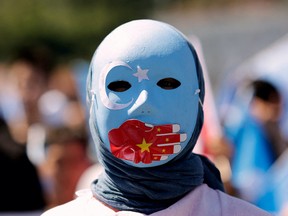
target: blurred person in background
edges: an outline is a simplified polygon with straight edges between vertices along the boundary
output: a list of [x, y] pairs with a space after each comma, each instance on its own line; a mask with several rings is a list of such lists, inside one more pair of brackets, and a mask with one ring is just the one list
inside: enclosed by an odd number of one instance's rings
[[[47, 208], [67, 202], [74, 198], [74, 194], [78, 184], [78, 181], [84, 171], [94, 162], [89, 158], [92, 154], [89, 143], [89, 136], [86, 132], [87, 127], [85, 117], [85, 110], [78, 92], [77, 79], [73, 74], [69, 64], [59, 64], [54, 69], [49, 79], [47, 91], [39, 98], [38, 105], [39, 110], [42, 117], [43, 125], [45, 128], [45, 150], [43, 160], [39, 163], [40, 171], [46, 191], [49, 202]], [[33, 148], [31, 144], [31, 150]]]
[[[62, 146], [57, 148], [59, 149], [67, 147], [67, 157], [69, 152], [74, 153], [77, 157], [78, 149], [80, 156], [85, 144], [84, 137], [76, 139], [77, 134], [79, 133], [78, 128], [86, 128], [85, 116], [85, 112], [79, 99], [76, 87], [68, 66], [62, 65], [56, 65], [55, 61], [49, 48], [45, 45], [38, 45], [36, 44], [19, 50], [9, 64], [3, 68], [1, 75], [1, 81], [0, 106], [2, 115], [11, 134], [11, 138], [17, 143], [22, 143], [21, 154], [26, 155], [27, 162], [34, 168], [39, 179], [41, 188], [41, 192], [45, 200], [46, 209], [54, 203], [58, 204], [71, 198], [74, 192], [75, 178], [71, 178], [71, 186], [65, 194], [60, 186], [70, 185], [68, 180], [65, 185], [59, 183], [61, 178], [55, 176], [60, 176], [58, 171], [62, 169], [65, 165], [57, 169], [58, 174], [48, 175], [51, 170], [47, 170], [46, 160], [57, 157], [66, 162], [66, 158], [62, 159], [60, 157], [65, 155], [59, 155], [59, 151], [54, 146]], [[46, 154], [46, 148], [48, 140], [49, 132], [60, 128], [67, 128], [67, 132], [63, 132], [63, 136], [54, 136], [53, 141], [55, 144], [50, 148], [48, 159]], [[70, 176], [75, 166], [69, 166], [63, 173], [65, 179], [69, 179], [66, 174]], [[35, 184], [35, 188], [31, 188], [33, 185], [28, 184], [25, 188], [32, 191], [37, 189], [37, 184]], [[17, 193], [14, 189], [15, 187], [10, 187], [11, 194]], [[64, 142], [73, 144], [63, 146], [59, 144]], [[51, 202], [51, 196], [52, 192], [55, 199]], [[75, 157], [75, 161], [80, 161], [79, 158]], [[9, 170], [9, 163], [5, 169]], [[88, 166], [88, 161], [83, 162]], [[74, 159], [70, 157], [72, 164]], [[18, 159], [15, 157], [15, 164]], [[53, 188], [56, 184], [57, 189]], [[57, 137], [60, 140], [58, 144]], [[77, 133], [74, 136], [73, 132]], [[27, 172], [27, 175], [32, 172]], [[75, 176], [80, 175], [76, 173]]]
[[16, 118], [12, 115], [7, 121], [14, 137], [25, 145], [27, 155], [32, 164], [37, 168], [38, 176], [39, 174], [45, 197], [47, 188], [46, 180], [42, 178], [41, 168], [41, 164], [44, 160], [44, 148], [46, 140], [46, 130], [41, 111], [38, 104], [40, 99], [48, 89], [49, 80], [56, 63], [51, 49], [46, 44], [33, 44], [25, 45], [17, 51], [10, 61], [7, 69], [10, 79], [10, 85], [14, 86], [16, 98], [7, 98], [7, 100], [15, 100], [17, 99], [20, 106], [22, 115], [21, 118]]
[[[25, 46], [17, 51], [13, 58], [6, 65], [1, 74], [0, 101], [1, 119], [1, 160], [2, 172], [0, 181], [2, 189], [1, 210], [5, 211], [21, 213], [44, 210], [46, 203], [46, 199], [41, 177], [39, 174], [38, 166], [31, 161], [28, 152], [28, 143], [32, 140], [37, 143], [39, 140], [29, 138], [29, 131], [32, 125], [41, 121], [41, 119], [37, 105], [38, 100], [42, 94], [46, 91], [47, 85], [47, 81], [52, 65], [46, 48], [41, 46]], [[41, 139], [39, 145], [44, 144]]]
[[85, 109], [82, 103], [81, 99], [79, 95], [79, 91], [76, 78], [73, 74], [71, 67], [67, 64], [58, 64], [53, 71], [50, 77], [48, 84], [48, 88], [46, 92], [41, 96], [38, 102], [38, 107], [40, 111], [42, 117], [42, 121], [46, 124], [48, 128], [59, 127], [77, 128], [82, 127], [85, 122]]
[[25, 119], [27, 128], [33, 124], [38, 123], [42, 121], [40, 113], [38, 107], [38, 101], [42, 94], [46, 92], [48, 87], [48, 82], [54, 66], [54, 61], [52, 55], [53, 55], [48, 47], [44, 45], [34, 45], [21, 47], [12, 59], [7, 72], [11, 75], [11, 79], [13, 83], [16, 87], [17, 92], [19, 95], [19, 99], [23, 105], [24, 110], [25, 114]]
[[[270, 210], [274, 210], [275, 201], [272, 195], [268, 195], [265, 191], [271, 183], [267, 183], [269, 178], [269, 171], [277, 159], [284, 153], [288, 146], [288, 142], [283, 136], [280, 129], [280, 119], [283, 108], [283, 100], [282, 96], [276, 87], [270, 82], [266, 80], [256, 80], [251, 83], [250, 87], [252, 92], [252, 97], [247, 112], [233, 137], [230, 137], [231, 141], [234, 146], [234, 153], [232, 157], [232, 183], [238, 193], [238, 196], [255, 204], [265, 209]], [[229, 134], [229, 128], [226, 129]]]
[[3, 214], [8, 215], [10, 214], [15, 216], [23, 214], [30, 215], [39, 215], [46, 206], [46, 201], [37, 169], [30, 161], [26, 153], [26, 146], [14, 140], [11, 134], [8, 126], [5, 120], [4, 120], [0, 114], [0, 163], [1, 169], [0, 188], [1, 192], [0, 203], [0, 215]]
[[49, 201], [48, 208], [65, 203], [74, 199], [77, 186], [80, 179], [82, 175], [94, 162], [91, 160], [89, 152], [88, 137], [84, 127], [78, 128], [61, 127], [52, 129], [48, 132], [47, 141], [47, 150], [46, 160], [43, 166], [44, 174], [45, 178], [49, 178], [51, 182], [51, 188], [49, 196]]

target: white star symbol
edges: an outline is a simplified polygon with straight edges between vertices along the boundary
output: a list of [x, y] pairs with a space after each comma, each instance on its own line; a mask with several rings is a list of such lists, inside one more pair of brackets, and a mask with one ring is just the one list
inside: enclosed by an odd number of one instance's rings
[[149, 70], [147, 69], [141, 69], [140, 66], [137, 66], [137, 73], [135, 73], [132, 75], [138, 78], [138, 82], [140, 82], [145, 79], [148, 80], [150, 79], [148, 78], [147, 74]]

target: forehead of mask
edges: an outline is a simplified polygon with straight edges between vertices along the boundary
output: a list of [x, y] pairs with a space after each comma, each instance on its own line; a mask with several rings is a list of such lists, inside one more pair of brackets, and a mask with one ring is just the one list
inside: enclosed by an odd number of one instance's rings
[[[93, 107], [96, 117], [93, 121], [96, 121], [100, 137], [108, 149], [110, 149], [108, 134], [112, 129], [118, 128], [126, 121], [130, 119], [136, 119], [152, 125], [175, 124], [180, 126], [180, 133], [185, 134], [188, 138], [181, 145], [181, 151], [185, 148], [191, 136], [195, 126], [198, 110], [198, 95], [194, 93], [198, 90], [198, 84], [196, 72], [195, 61], [186, 40], [181, 34], [172, 27], [163, 23], [147, 20], [135, 21], [120, 26], [104, 39], [98, 48], [92, 60], [91, 66], [93, 71], [92, 78], [92, 90], [96, 95], [96, 101]], [[161, 165], [173, 159], [178, 153], [168, 155], [165, 160], [153, 161], [148, 164], [124, 160], [126, 163], [139, 167], [145, 167]], [[172, 78], [179, 86], [171, 89], [163, 88], [160, 81], [164, 81], [168, 79]], [[120, 83], [125, 83], [125, 91], [117, 91], [109, 86], [112, 83]]]

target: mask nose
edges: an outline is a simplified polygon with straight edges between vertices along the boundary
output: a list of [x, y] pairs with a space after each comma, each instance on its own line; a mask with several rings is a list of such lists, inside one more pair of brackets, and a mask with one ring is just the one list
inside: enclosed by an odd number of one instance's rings
[[152, 107], [151, 103], [148, 102], [149, 95], [147, 91], [146, 90], [142, 90], [137, 99], [133, 105], [128, 111], [128, 114], [131, 115], [146, 115], [151, 113], [152, 111]]

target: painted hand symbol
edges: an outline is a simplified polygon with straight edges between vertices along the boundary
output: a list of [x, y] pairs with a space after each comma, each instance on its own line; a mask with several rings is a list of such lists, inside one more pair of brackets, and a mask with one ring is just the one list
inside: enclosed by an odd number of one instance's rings
[[142, 162], [146, 164], [152, 163], [154, 161], [166, 160], [168, 156], [180, 152], [181, 148], [181, 143], [187, 139], [187, 135], [185, 134], [178, 133], [180, 130], [180, 126], [176, 124], [159, 125], [155, 126], [142, 122], [138, 120], [128, 120], [122, 124], [119, 128], [111, 130], [108, 135], [110, 142], [110, 146], [112, 154], [118, 158], [126, 160], [132, 161], [136, 163]]

